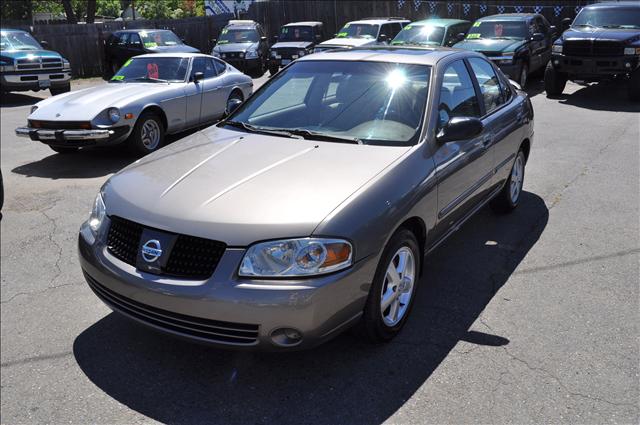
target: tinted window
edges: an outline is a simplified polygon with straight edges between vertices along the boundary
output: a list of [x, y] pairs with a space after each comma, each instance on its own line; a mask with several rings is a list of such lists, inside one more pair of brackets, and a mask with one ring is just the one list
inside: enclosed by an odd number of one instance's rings
[[226, 64], [221, 61], [214, 59], [214, 64], [217, 74], [219, 75], [225, 72], [226, 70]]
[[219, 38], [217, 42], [218, 44], [239, 43], [254, 43], [260, 41], [260, 36], [256, 29], [238, 29], [224, 28], [221, 33]]
[[143, 31], [139, 33], [146, 48], [152, 48], [160, 46], [175, 46], [183, 44], [181, 40], [171, 31]]
[[485, 113], [489, 113], [505, 103], [502, 90], [497, 76], [491, 64], [484, 59], [476, 58], [471, 58], [469, 61], [479, 85], [485, 107]]
[[278, 40], [283, 42], [290, 41], [313, 41], [313, 34], [312, 27], [306, 26], [287, 26], [281, 28], [281, 31]]
[[387, 40], [391, 40], [393, 37], [393, 30], [391, 26], [391, 24], [383, 24], [381, 27], [379, 35], [381, 35], [383, 34], [387, 36]]
[[130, 46], [137, 47], [141, 45], [141, 41], [139, 35], [134, 33], [132, 33], [129, 38], [128, 45]]
[[123, 33], [119, 35], [119, 39], [118, 44], [119, 46], [123, 47], [128, 43], [129, 39], [129, 33]]
[[528, 37], [529, 29], [525, 21], [517, 20], [497, 20], [493, 21], [476, 21], [470, 29], [466, 37], [468, 39], [495, 38], [504, 38], [523, 39]]
[[444, 126], [451, 118], [458, 117], [480, 117], [480, 108], [474, 87], [471, 78], [463, 61], [459, 60], [448, 66], [444, 73], [442, 86], [440, 90], [439, 111], [439, 127]]
[[372, 24], [355, 24], [347, 23], [336, 35], [337, 38], [366, 38], [373, 39], [377, 37], [378, 33], [379, 26]]
[[640, 8], [636, 7], [629, 7], [614, 6], [610, 7], [583, 8], [576, 17], [572, 26], [591, 26], [613, 28], [640, 28]]

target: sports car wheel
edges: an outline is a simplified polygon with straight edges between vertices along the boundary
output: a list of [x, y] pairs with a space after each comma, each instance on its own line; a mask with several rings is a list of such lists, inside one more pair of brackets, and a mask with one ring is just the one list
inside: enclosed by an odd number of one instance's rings
[[159, 117], [154, 112], [145, 112], [138, 119], [129, 140], [129, 146], [136, 154], [145, 155], [150, 153], [160, 148], [164, 143], [164, 127]]
[[525, 169], [525, 156], [522, 148], [517, 155], [511, 170], [510, 176], [502, 190], [491, 202], [491, 207], [497, 212], [509, 212], [517, 207], [522, 191]]
[[370, 342], [378, 343], [389, 341], [399, 333], [407, 319], [414, 299], [419, 276], [420, 264], [422, 258], [417, 240], [412, 232], [406, 229], [400, 229], [392, 236], [381, 257], [370, 291], [358, 331]]

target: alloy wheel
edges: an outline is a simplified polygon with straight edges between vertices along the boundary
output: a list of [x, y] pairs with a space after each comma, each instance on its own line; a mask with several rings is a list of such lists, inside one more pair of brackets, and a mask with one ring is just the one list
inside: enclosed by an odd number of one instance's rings
[[398, 324], [406, 314], [413, 293], [416, 267], [413, 252], [406, 246], [402, 246], [393, 256], [386, 270], [381, 293], [380, 309], [384, 324], [387, 326], [392, 327]]
[[524, 171], [524, 161], [522, 155], [518, 155], [515, 162], [511, 172], [510, 185], [510, 197], [513, 204], [517, 203], [522, 188]]
[[157, 148], [159, 144], [160, 140], [160, 129], [158, 124], [154, 119], [150, 119], [145, 121], [142, 127], [141, 134], [141, 141], [145, 148], [151, 151]]

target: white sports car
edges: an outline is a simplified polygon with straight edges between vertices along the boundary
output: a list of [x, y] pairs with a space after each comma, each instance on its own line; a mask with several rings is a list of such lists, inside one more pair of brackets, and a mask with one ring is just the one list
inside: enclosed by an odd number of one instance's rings
[[175, 133], [216, 121], [235, 109], [253, 92], [253, 82], [250, 78], [222, 60], [207, 55], [192, 53], [175, 53], [171, 54], [150, 54], [137, 56], [127, 61], [107, 84], [54, 96], [34, 105], [28, 118], [28, 126], [15, 129], [17, 135], [47, 144], [55, 151], [61, 153], [73, 152], [83, 147], [124, 143], [138, 154], [147, 154], [162, 147], [165, 135]]

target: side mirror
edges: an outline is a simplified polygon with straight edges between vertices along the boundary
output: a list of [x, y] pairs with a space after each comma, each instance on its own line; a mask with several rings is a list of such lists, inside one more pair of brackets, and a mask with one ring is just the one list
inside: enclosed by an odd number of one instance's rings
[[557, 27], [555, 26], [550, 26], [550, 32], [552, 33], [556, 33], [557, 31]]
[[454, 117], [448, 121], [442, 129], [438, 133], [436, 137], [438, 142], [443, 143], [458, 140], [465, 140], [470, 139], [478, 135], [482, 132], [484, 127], [480, 119], [471, 117]]
[[262, 36], [261, 35], [260, 40], [264, 42], [265, 40], [266, 42], [267, 38], [266, 36]]
[[204, 73], [202, 72], [195, 72], [192, 79], [193, 81], [193, 82], [197, 83], [202, 80], [204, 79]]
[[213, 39], [211, 40], [213, 41], [211, 41], [214, 46], [217, 42], [217, 39], [215, 38]]
[[388, 41], [388, 38], [386, 34], [380, 34], [378, 38], [378, 41], [383, 43]]
[[458, 41], [463, 41], [465, 39], [466, 35], [465, 33], [461, 32], [462, 33], [458, 33], [456, 37]]
[[545, 35], [542, 33], [534, 33], [531, 38], [532, 41], [542, 41], [545, 39]]
[[46, 49], [47, 48], [49, 47], [49, 43], [47, 41], [41, 40], [43, 41], [40, 41], [41, 46]]
[[231, 98], [227, 103], [227, 107], [225, 111], [225, 116], [227, 116], [234, 112], [243, 102], [242, 100], [235, 98]]
[[561, 28], [562, 32], [563, 32], [571, 26], [572, 20], [569, 18], [563, 18], [561, 22]]

